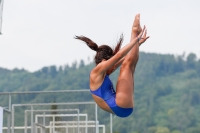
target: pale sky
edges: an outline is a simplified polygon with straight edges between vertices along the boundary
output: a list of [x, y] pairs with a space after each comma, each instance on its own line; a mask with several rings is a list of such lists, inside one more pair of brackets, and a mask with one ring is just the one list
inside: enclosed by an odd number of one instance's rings
[[16, 68], [23, 68], [32, 72], [40, 69], [45, 66], [55, 65], [59, 66], [72, 63], [73, 61], [82, 59], [86, 60], [89, 56], [91, 61], [96, 53], [90, 49], [83, 43], [74, 39], [74, 35], [84, 35], [90, 38], [99, 45], [106, 44], [113, 46], [121, 33], [124, 33], [125, 37], [123, 46], [129, 42], [132, 24], [135, 14], [140, 13], [141, 15], [141, 25], [146, 25], [150, 39], [140, 47], [140, 51], [153, 53], [170, 54], [181, 55], [185, 52], [188, 53], [193, 52], [200, 57], [200, 45], [199, 41], [200, 23], [200, 0], [194, 0], [128, 0], [4, 0], [2, 32], [4, 34], [0, 36], [0, 67], [11, 69]]

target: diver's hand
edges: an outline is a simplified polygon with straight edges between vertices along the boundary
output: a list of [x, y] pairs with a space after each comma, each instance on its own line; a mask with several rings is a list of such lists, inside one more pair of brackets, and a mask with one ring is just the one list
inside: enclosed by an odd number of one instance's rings
[[143, 29], [141, 33], [140, 31], [140, 33], [137, 38], [138, 38], [139, 45], [140, 45], [146, 41], [149, 37], [148, 35], [147, 37], [147, 30], [145, 25]]

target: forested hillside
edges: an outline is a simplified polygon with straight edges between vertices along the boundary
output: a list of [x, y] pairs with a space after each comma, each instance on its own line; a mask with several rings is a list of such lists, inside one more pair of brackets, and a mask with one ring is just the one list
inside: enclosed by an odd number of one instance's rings
[[[113, 125], [115, 133], [200, 133], [200, 61], [195, 54], [191, 53], [187, 57], [181, 56], [167, 55], [141, 52], [135, 75], [134, 74], [135, 82], [135, 105], [133, 114], [127, 118], [123, 119], [117, 117], [113, 119]], [[42, 69], [32, 73], [25, 70], [21, 70], [17, 69], [11, 70], [0, 68], [0, 92], [23, 91], [61, 90], [89, 89], [89, 72], [94, 67], [93, 63], [86, 65], [82, 59], [79, 63], [75, 62], [70, 66], [68, 65], [58, 67], [54, 66], [44, 67]], [[114, 83], [116, 83], [117, 77], [119, 70], [110, 76]], [[1, 103], [5, 100], [0, 97]], [[37, 100], [37, 97], [33, 97], [34, 100]]]

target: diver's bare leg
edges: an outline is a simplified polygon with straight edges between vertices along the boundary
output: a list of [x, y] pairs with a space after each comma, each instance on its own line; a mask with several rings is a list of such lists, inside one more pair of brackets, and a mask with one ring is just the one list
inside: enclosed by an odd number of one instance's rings
[[[129, 52], [126, 56], [124, 60], [120, 69], [120, 73], [118, 78], [116, 92], [116, 102], [118, 106], [126, 108], [129, 108], [134, 106], [134, 100], [133, 96], [134, 92], [134, 73], [135, 69], [139, 56], [139, 43], [138, 43], [134, 45], [134, 46]], [[132, 28], [131, 39], [132, 39], [136, 38], [141, 31], [140, 22], [140, 16], [139, 14], [135, 16], [135, 19]]]

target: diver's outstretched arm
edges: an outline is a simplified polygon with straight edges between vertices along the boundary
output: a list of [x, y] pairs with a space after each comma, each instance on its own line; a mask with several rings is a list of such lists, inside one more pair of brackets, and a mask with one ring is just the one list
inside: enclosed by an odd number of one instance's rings
[[142, 31], [138, 36], [125, 46], [117, 52], [114, 56], [107, 60], [102, 62], [103, 63], [100, 63], [92, 70], [96, 73], [104, 73], [111, 69], [112, 67], [113, 69], [113, 66], [125, 56], [126, 56], [126, 55], [134, 46], [134, 45], [138, 43], [138, 40], [139, 42], [142, 37], [145, 40], [149, 38], [145, 38], [143, 33], [147, 31], [144, 30], [146, 29], [145, 25]]
[[[131, 38], [130, 42], [134, 40], [142, 30], [140, 23], [140, 14], [137, 14], [135, 17], [135, 19], [132, 27]], [[122, 64], [124, 60], [126, 55], [121, 59], [111, 68], [107, 71], [107, 75], [108, 73], [109, 75], [113, 72]], [[141, 46], [141, 44], [145, 42], [149, 37], [148, 35], [148, 37], [146, 36], [147, 32], [146, 28], [143, 36], [144, 37], [138, 38], [139, 46]]]
[[112, 68], [107, 71], [108, 76], [109, 75], [113, 73], [118, 67], [120, 67], [125, 58], [124, 56], [123, 58], [118, 61]]
[[139, 40], [139, 46], [147, 40], [150, 36], [146, 36], [147, 34], [147, 30], [146, 28], [143, 36], [144, 37], [138, 38]]

